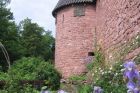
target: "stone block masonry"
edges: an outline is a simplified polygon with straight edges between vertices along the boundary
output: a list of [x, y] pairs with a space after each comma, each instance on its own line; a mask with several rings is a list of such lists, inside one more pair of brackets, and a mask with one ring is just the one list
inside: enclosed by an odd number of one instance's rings
[[[130, 44], [132, 40], [133, 39], [138, 35], [140, 34], [140, 0], [97, 0], [96, 9], [97, 26], [96, 27], [97, 32], [98, 44], [100, 45], [104, 52], [106, 60], [106, 62], [113, 63], [122, 57], [122, 59], [132, 59], [136, 56], [140, 54], [140, 48], [139, 46], [135, 47], [131, 44]], [[129, 45], [131, 49], [128, 48]], [[126, 51], [123, 51], [124, 50]]]
[[[55, 61], [55, 65], [58, 70], [62, 73], [63, 78], [67, 78], [74, 75], [78, 75], [83, 73], [87, 70], [86, 69], [87, 60], [89, 60], [88, 52], [93, 52], [95, 49], [96, 42], [98, 43], [97, 44], [105, 55], [105, 60], [106, 64], [113, 64], [118, 61], [122, 59], [123, 60], [133, 59], [139, 55], [140, 55], [140, 0], [96, 0], [96, 6], [95, 4], [95, 0], [70, 0], [62, 1], [64, 0], [59, 0], [59, 2], [54, 10], [53, 15], [55, 16], [56, 20], [56, 42]], [[85, 8], [85, 15], [83, 16], [74, 16], [75, 6], [79, 4], [84, 6]], [[81, 10], [77, 13], [81, 13], [82, 11]]]
[[94, 43], [94, 33], [96, 22], [95, 6], [91, 5], [85, 5], [85, 16], [79, 16], [75, 17], [74, 14], [74, 6], [70, 6], [65, 8], [61, 10], [57, 13], [56, 22], [57, 20], [56, 27], [57, 31], [56, 32], [56, 46], [55, 63], [56, 67], [62, 74], [65, 78], [69, 77], [73, 75], [77, 75], [82, 73], [86, 71], [86, 60], [88, 56], [88, 52], [92, 52], [94, 48], [93, 41]]

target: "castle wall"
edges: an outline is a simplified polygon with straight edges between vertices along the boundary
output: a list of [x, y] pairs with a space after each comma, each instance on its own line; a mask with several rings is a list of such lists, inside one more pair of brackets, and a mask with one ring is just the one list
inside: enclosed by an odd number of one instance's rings
[[105, 55], [106, 61], [112, 63], [121, 58], [122, 59], [131, 59], [135, 57], [136, 57], [136, 55], [140, 54], [140, 45], [138, 41], [139, 40], [140, 40], [139, 36], [140, 34], [140, 0], [97, 0], [96, 11], [97, 17], [96, 15], [97, 20], [97, 24], [96, 28], [98, 44], [101, 49], [103, 49]]
[[55, 61], [55, 65], [57, 69], [61, 72], [64, 78], [77, 74], [80, 74], [87, 70], [85, 64], [88, 62], [86, 62], [88, 59], [88, 52], [92, 52], [94, 48], [93, 42], [94, 40], [94, 32], [96, 23], [95, 8], [93, 5], [85, 5], [85, 16], [75, 17], [74, 16], [74, 6], [72, 5], [73, 6], [66, 7], [58, 12], [56, 18], [56, 42]]

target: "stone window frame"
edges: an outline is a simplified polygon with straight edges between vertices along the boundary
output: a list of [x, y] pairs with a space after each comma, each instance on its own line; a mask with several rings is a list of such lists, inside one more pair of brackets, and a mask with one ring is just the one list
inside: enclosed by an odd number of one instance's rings
[[73, 13], [74, 17], [86, 16], [85, 15], [85, 5], [81, 4], [77, 5], [75, 5], [74, 8], [74, 15]]

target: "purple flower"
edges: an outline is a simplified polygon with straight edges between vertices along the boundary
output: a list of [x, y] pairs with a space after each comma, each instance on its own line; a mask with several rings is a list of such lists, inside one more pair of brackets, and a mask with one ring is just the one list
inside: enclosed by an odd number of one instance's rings
[[133, 90], [127, 90], [127, 93], [133, 93]]
[[136, 66], [135, 62], [131, 61], [126, 61], [123, 65], [124, 67], [130, 71], [134, 68], [136, 67]]
[[133, 93], [140, 93], [139, 89], [137, 88], [136, 87], [133, 91], [135, 92]]
[[63, 90], [59, 90], [58, 93], [68, 93]]
[[103, 93], [103, 89], [100, 88], [102, 87], [94, 86], [94, 93]]
[[131, 61], [126, 61], [128, 62], [125, 62], [123, 66], [125, 67], [125, 70], [123, 75], [125, 75], [123, 76], [129, 80], [129, 83], [128, 81], [127, 85], [128, 90], [127, 93], [140, 93], [140, 88], [139, 90], [140, 86], [140, 77], [139, 72], [136, 68], [136, 66], [135, 62]]
[[136, 69], [132, 69], [131, 71], [127, 70], [124, 71], [124, 77], [130, 79], [128, 80], [133, 80], [134, 78], [138, 79], [140, 76], [139, 75], [139, 71]]
[[127, 84], [127, 88], [130, 90], [135, 90], [133, 89], [137, 86], [136, 85], [133, 81], [129, 81]]

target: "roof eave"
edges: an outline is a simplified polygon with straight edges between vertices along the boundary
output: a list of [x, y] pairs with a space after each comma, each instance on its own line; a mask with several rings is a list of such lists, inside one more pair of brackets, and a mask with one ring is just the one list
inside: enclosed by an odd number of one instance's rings
[[81, 2], [74, 2], [66, 4], [64, 4], [59, 6], [57, 5], [52, 12], [52, 14], [55, 18], [56, 16], [58, 11], [67, 6], [75, 4], [83, 4], [81, 3], [85, 4], [84, 3], [88, 4], [86, 3], [95, 5], [96, 4], [96, 0], [91, 1], [93, 2], [89, 1], [91, 2], [86, 1], [84, 2], [85, 1]]

